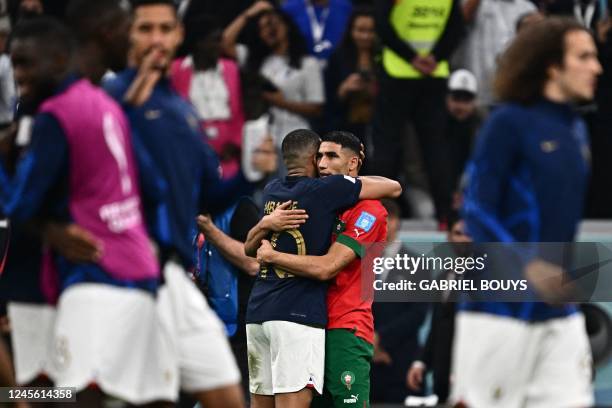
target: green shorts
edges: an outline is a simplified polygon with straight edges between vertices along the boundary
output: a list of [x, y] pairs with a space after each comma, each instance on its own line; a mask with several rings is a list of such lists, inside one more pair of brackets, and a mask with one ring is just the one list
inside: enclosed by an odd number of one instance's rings
[[373, 354], [373, 346], [361, 338], [354, 335], [352, 331], [344, 329], [332, 329], [326, 331], [324, 395], [314, 398], [311, 407], [316, 408], [345, 407], [370, 407], [370, 367]]

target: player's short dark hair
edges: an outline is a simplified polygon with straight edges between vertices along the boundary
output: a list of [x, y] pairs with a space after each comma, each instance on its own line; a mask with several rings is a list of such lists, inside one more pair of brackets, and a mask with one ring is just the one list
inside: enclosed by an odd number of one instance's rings
[[388, 214], [389, 217], [401, 218], [401, 210], [399, 205], [396, 200], [387, 198], [381, 200], [381, 203], [386, 210]]
[[86, 40], [95, 36], [101, 26], [112, 24], [112, 18], [116, 16], [125, 7], [121, 0], [71, 0], [66, 9], [65, 16], [65, 20], [67, 24], [77, 37], [77, 40]]
[[305, 129], [299, 129], [292, 131], [286, 135], [282, 142], [281, 149], [285, 163], [294, 162], [297, 160], [309, 158], [317, 153], [321, 140], [318, 134], [311, 130]]
[[566, 47], [566, 34], [573, 31], [588, 31], [579, 23], [573, 19], [562, 17], [549, 17], [539, 23], [527, 27], [519, 32], [516, 37], [500, 58], [494, 82], [494, 90], [500, 101], [528, 104], [536, 101], [542, 96], [543, 88], [548, 79], [548, 69], [553, 65], [563, 66]]
[[138, 8], [142, 6], [162, 5], [166, 5], [171, 7], [176, 13], [177, 11], [177, 6], [173, 0], [131, 0], [132, 9], [134, 12]]
[[343, 148], [349, 149], [353, 152], [358, 156], [359, 156], [361, 149], [361, 142], [357, 136], [350, 132], [346, 131], [332, 131], [327, 133], [323, 136], [322, 141], [334, 143], [339, 145]]
[[54, 18], [45, 16], [29, 19], [21, 20], [11, 33], [11, 41], [31, 39], [36, 41], [41, 45], [41, 49], [45, 50], [51, 54], [58, 54], [71, 55], [74, 49], [73, 36], [69, 29], [58, 20]]

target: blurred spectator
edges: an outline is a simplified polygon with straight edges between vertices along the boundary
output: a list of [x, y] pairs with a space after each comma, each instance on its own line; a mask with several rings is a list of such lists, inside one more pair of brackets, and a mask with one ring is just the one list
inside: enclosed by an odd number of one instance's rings
[[[260, 72], [273, 86], [262, 94], [271, 107], [272, 133], [276, 144], [279, 148], [283, 137], [292, 130], [309, 127], [309, 118], [315, 118], [321, 114], [324, 101], [324, 89], [321, 71], [317, 60], [307, 54], [303, 39], [297, 28], [286, 14], [273, 8], [269, 2], [259, 1], [236, 18], [223, 32], [223, 47], [226, 54], [237, 59], [247, 72]], [[256, 26], [257, 34], [252, 38], [248, 48], [243, 45], [237, 46], [236, 42], [240, 33], [251, 20]]]
[[373, 11], [367, 8], [360, 8], [355, 10], [350, 19], [347, 31], [341, 44], [331, 57], [325, 75], [326, 99], [326, 122], [329, 128], [325, 130], [341, 129], [349, 131], [357, 136], [363, 141], [365, 140], [366, 129], [370, 123], [373, 115], [374, 103], [377, 90], [377, 78], [375, 66], [376, 46], [376, 40], [375, 21]]
[[[433, 373], [433, 391], [439, 398], [439, 403], [445, 403], [449, 395], [450, 385], [450, 371], [452, 347], [454, 334], [455, 300], [449, 291], [441, 293], [439, 301], [434, 304], [431, 325], [424, 347], [419, 351], [417, 360], [412, 363], [406, 377], [408, 387], [415, 391], [421, 390], [425, 374], [428, 370]], [[458, 251], [465, 249], [464, 244], [472, 241], [466, 232], [464, 223], [455, 212], [449, 218], [449, 230], [447, 236], [447, 242], [459, 244]], [[456, 276], [454, 271], [450, 271], [443, 279], [453, 280]]]
[[447, 118], [446, 135], [450, 153], [452, 187], [455, 192], [456, 190], [465, 165], [470, 155], [477, 130], [481, 123], [482, 118], [477, 109], [476, 102], [477, 98], [478, 86], [476, 79], [472, 73], [467, 70], [461, 69], [453, 72], [449, 79], [448, 86], [448, 92], [446, 100]]
[[450, 180], [448, 172], [448, 160], [444, 137], [444, 100], [446, 93], [446, 80], [450, 74], [447, 59], [463, 37], [464, 27], [459, 2], [450, 0], [377, 0], [377, 26], [384, 46], [382, 62], [384, 67], [381, 79], [381, 89], [377, 102], [373, 133], [373, 154], [367, 165], [368, 172], [394, 178], [399, 175], [402, 150], [398, 135], [403, 135], [407, 122], [412, 122], [423, 153], [423, 160], [431, 189], [438, 219], [443, 221], [450, 206]]
[[546, 16], [539, 11], [532, 11], [534, 12], [529, 12], [519, 17], [516, 24], [516, 33], [520, 32], [523, 29], [535, 23], [542, 21]]
[[599, 0], [549, 0], [545, 6], [547, 14], [554, 15], [566, 16], [575, 18], [581, 25], [594, 31], [596, 30], [597, 22], [603, 19], [605, 13], [601, 10], [600, 3], [603, 3]]
[[7, 42], [11, 29], [10, 18], [6, 15], [0, 15], [0, 129], [8, 127], [12, 121], [15, 104], [15, 88], [12, 65], [9, 56], [6, 52], [7, 46]]
[[463, 0], [463, 14], [468, 26], [468, 35], [456, 55], [456, 62], [458, 66], [468, 69], [475, 75], [480, 88], [478, 101], [481, 106], [490, 107], [494, 101], [492, 90], [492, 79], [496, 69], [497, 58], [514, 36], [518, 20], [527, 13], [537, 12], [535, 5], [527, 0]]
[[[375, 329], [374, 352], [371, 376], [371, 400], [377, 402], [402, 403], [409, 391], [405, 383], [405, 375], [419, 348], [418, 337], [418, 330], [425, 320], [428, 308], [427, 303], [389, 302], [373, 302], [373, 309]], [[391, 200], [381, 200], [388, 213], [387, 226], [387, 244], [383, 256], [390, 258], [408, 253], [408, 249], [399, 241], [398, 234], [400, 226], [400, 209], [397, 203]], [[410, 279], [410, 273], [393, 269], [380, 275], [382, 280], [386, 282], [398, 282], [404, 279]]]
[[177, 92], [192, 103], [199, 115], [209, 143], [219, 157], [221, 164], [224, 178], [230, 178], [238, 172], [241, 156], [240, 151], [244, 119], [239, 70], [237, 64], [230, 59], [220, 58], [222, 27], [214, 18], [203, 16], [192, 21], [186, 30], [191, 43], [189, 47], [191, 52], [187, 57], [178, 59], [173, 62], [170, 74], [172, 83]]
[[180, 13], [185, 25], [189, 25], [191, 21], [198, 18], [203, 15], [214, 16], [219, 19], [219, 23], [224, 27], [228, 25], [234, 18], [249, 7], [253, 2], [253, 0], [234, 0], [230, 1], [208, 0], [180, 0], [178, 11]]
[[309, 52], [320, 60], [323, 68], [325, 62], [331, 55], [342, 39], [344, 33], [352, 10], [352, 3], [348, 0], [287, 0], [281, 7], [292, 19], [298, 27], [304, 38]]

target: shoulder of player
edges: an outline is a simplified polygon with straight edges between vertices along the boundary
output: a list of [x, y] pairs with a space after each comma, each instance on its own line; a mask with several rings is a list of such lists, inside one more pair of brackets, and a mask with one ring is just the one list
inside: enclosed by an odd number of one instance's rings
[[320, 178], [311, 179], [313, 185], [321, 186], [330, 185], [334, 185], [338, 183], [349, 182], [354, 183], [358, 182], [356, 178], [346, 175], [336, 174], [338, 175], [332, 175]]
[[281, 181], [279, 178], [275, 178], [267, 183], [264, 188], [263, 191], [264, 194], [274, 188], [279, 185]]
[[504, 103], [492, 111], [489, 117], [489, 121], [494, 122], [502, 122], [510, 124], [514, 122], [518, 119], [522, 119], [527, 112], [529, 111], [529, 107], [516, 103]]
[[369, 199], [365, 200], [361, 200], [354, 206], [344, 211], [341, 216], [342, 219], [346, 220], [350, 218], [356, 218], [360, 216], [363, 212], [366, 212], [376, 217], [376, 218], [385, 219], [387, 215], [387, 211], [386, 210], [379, 200], [372, 200]]
[[118, 73], [112, 77], [104, 80], [102, 84], [102, 88], [114, 99], [118, 101], [122, 100], [124, 95], [127, 91], [131, 84], [134, 78], [132, 72], [129, 70], [125, 70]]

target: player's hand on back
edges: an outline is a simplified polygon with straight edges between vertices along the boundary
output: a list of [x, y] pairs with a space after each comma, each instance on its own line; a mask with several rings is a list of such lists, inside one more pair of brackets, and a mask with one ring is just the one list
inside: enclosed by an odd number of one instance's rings
[[419, 391], [422, 385], [425, 371], [425, 366], [422, 364], [415, 364], [413, 363], [410, 368], [407, 374], [407, 384], [410, 389], [414, 391]]
[[49, 222], [43, 228], [43, 238], [52, 248], [71, 262], [76, 263], [98, 262], [102, 256], [103, 250], [103, 244], [89, 232], [76, 224], [66, 224], [53, 222]]
[[261, 265], [273, 262], [272, 261], [272, 257], [274, 252], [274, 249], [271, 244], [268, 240], [262, 240], [259, 249], [257, 250], [257, 254], [256, 259]]
[[209, 214], [201, 214], [196, 218], [197, 226], [198, 224], [198, 229], [205, 234], [207, 234], [210, 230], [210, 229], [214, 227], [214, 224]]
[[264, 216], [265, 227], [270, 230], [277, 232], [298, 228], [305, 223], [308, 218], [305, 210], [301, 209], [291, 209], [292, 201], [287, 201], [278, 206], [271, 214]]

